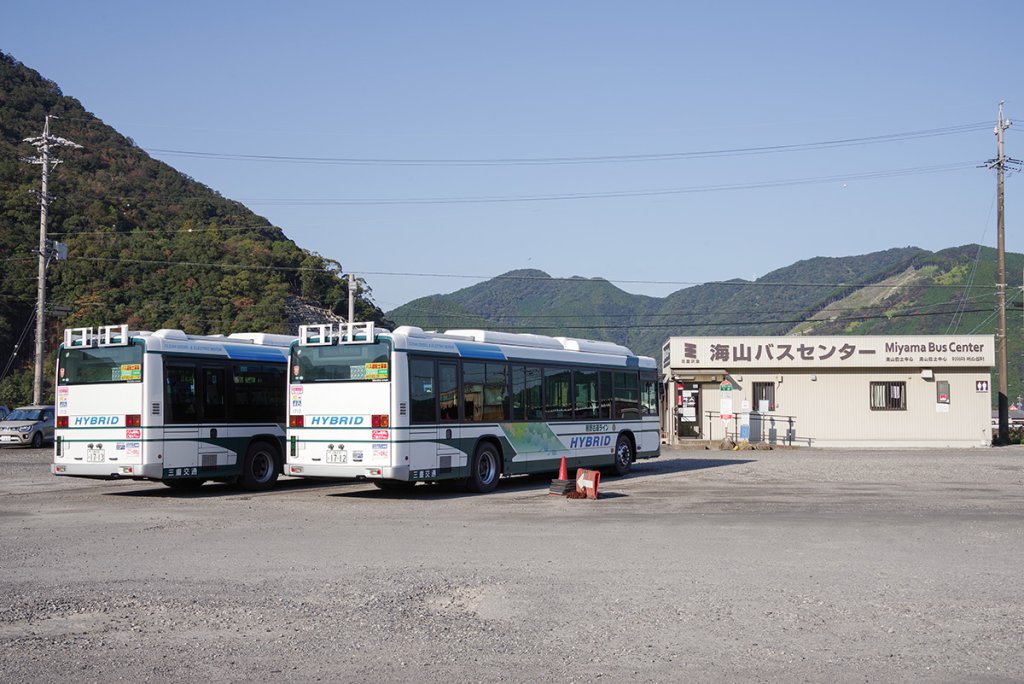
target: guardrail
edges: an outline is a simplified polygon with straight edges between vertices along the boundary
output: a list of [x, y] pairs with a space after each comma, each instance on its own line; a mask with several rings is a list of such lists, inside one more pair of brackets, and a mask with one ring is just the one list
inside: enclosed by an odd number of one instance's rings
[[[708, 440], [719, 439], [714, 435], [716, 422], [722, 425], [722, 438], [731, 437], [736, 441], [748, 441], [752, 443], [784, 444], [791, 446], [796, 438], [796, 416], [784, 415], [771, 413], [741, 412], [732, 414], [732, 421], [721, 421], [721, 412], [705, 411], [704, 415], [707, 419], [708, 430], [707, 435]], [[784, 429], [783, 439], [779, 439], [779, 431]], [[743, 435], [743, 426], [748, 428], [747, 435]], [[733, 431], [728, 430], [731, 424]]]

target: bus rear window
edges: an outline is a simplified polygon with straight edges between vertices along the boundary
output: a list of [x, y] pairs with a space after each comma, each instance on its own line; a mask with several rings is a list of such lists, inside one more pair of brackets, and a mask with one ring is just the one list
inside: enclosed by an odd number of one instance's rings
[[62, 350], [58, 360], [58, 384], [63, 385], [73, 385], [128, 382], [142, 382], [142, 370], [143, 350], [141, 346], [130, 345], [126, 346]]
[[385, 341], [372, 344], [345, 344], [333, 346], [323, 346], [295, 347], [292, 352], [290, 377], [292, 384], [326, 382], [376, 381], [390, 381], [389, 345]]

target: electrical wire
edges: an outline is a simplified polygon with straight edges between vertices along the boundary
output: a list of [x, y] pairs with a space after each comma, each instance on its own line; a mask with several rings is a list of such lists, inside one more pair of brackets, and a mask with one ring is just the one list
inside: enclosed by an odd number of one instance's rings
[[859, 181], [947, 172], [978, 168], [978, 161], [967, 161], [927, 166], [852, 174], [718, 185], [638, 190], [569, 193], [546, 195], [442, 197], [396, 198], [239, 198], [239, 202], [251, 205], [295, 206], [406, 205], [533, 202], [644, 197], [761, 189]]
[[402, 166], [491, 166], [592, 164], [649, 162], [758, 155], [885, 143], [987, 130], [991, 123], [977, 123], [880, 135], [794, 144], [662, 153], [562, 157], [417, 159], [385, 158], [321, 157], [260, 154], [244, 154], [158, 148], [146, 148], [147, 153], [218, 160], [308, 164]]
[[[702, 322], [669, 324], [625, 325], [531, 326], [494, 326], [498, 331], [570, 330], [640, 330], [721, 327], [744, 327], [780, 324], [795, 324], [807, 322], [805, 318], [788, 320], [771, 319], [767, 320], [727, 322]], [[902, 314], [896, 313], [887, 315], [855, 316], [837, 318], [835, 322], [865, 321], [872, 320], [885, 320], [948, 315], [948, 312], [913, 312]], [[965, 313], [983, 313], [990, 312], [989, 308], [969, 310]]]
[[983, 246], [997, 198], [998, 192], [994, 192], [988, 215], [984, 224], [984, 230], [974, 259], [972, 263], [972, 267], [964, 286], [964, 295], [960, 298], [961, 305], [954, 314], [946, 330], [946, 335], [956, 331], [962, 321], [962, 314], [959, 309], [966, 304], [967, 296], [974, 282]]
[[0, 382], [7, 376], [13, 366], [17, 356], [29, 332], [33, 327], [38, 312], [33, 308], [24, 328], [16, 343], [10, 356], [0, 376]]
[[117, 236], [137, 234], [157, 234], [168, 235], [210, 232], [257, 231], [261, 230], [282, 231], [279, 227], [266, 225], [268, 226], [243, 226], [239, 227], [229, 226], [171, 229], [148, 229], [132, 228], [126, 231], [120, 231], [115, 229], [103, 231], [85, 231], [49, 232], [48, 235], [66, 237], [92, 235], [106, 235]]
[[[352, 269], [362, 277], [369, 275], [388, 276], [473, 279], [482, 281], [493, 280], [557, 281], [579, 283], [589, 282], [613, 284], [633, 284], [687, 286], [709, 285], [728, 286], [851, 288], [878, 288], [889, 289], [909, 287], [922, 287], [928, 289], [960, 289], [962, 285], [929, 284], [911, 283], [900, 285], [877, 283], [839, 283], [819, 282], [814, 283], [777, 281], [768, 282], [735, 280], [731, 281], [680, 281], [583, 279], [571, 277], [502, 275], [494, 276], [459, 274], [392, 272]], [[69, 256], [68, 261], [82, 261], [128, 263], [151, 265], [186, 266], [265, 271], [339, 273], [336, 269], [324, 268], [237, 264], [165, 260], [128, 259], [124, 258]]]

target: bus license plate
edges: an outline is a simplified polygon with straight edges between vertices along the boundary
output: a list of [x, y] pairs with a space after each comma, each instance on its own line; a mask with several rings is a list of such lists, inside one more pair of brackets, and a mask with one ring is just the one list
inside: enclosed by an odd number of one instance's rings
[[104, 462], [104, 453], [102, 449], [93, 448], [89, 448], [87, 451], [87, 456], [86, 460], [89, 462]]
[[347, 463], [348, 459], [347, 451], [334, 449], [328, 449], [326, 456], [326, 463]]

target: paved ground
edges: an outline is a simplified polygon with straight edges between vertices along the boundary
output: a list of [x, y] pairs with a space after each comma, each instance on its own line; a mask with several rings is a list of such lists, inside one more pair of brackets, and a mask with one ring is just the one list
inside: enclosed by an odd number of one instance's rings
[[960, 451], [668, 451], [623, 479], [606, 478], [599, 502], [547, 497], [547, 479], [516, 479], [481, 497], [421, 485], [408, 495], [387, 495], [368, 485], [283, 480], [273, 492], [254, 495], [211, 484], [192, 494], [176, 493], [158, 484], [59, 479], [48, 474], [48, 451], [0, 449], [0, 681], [18, 681], [512, 681], [1024, 681], [1024, 448]]

